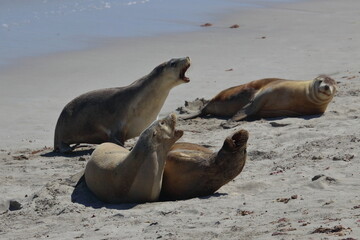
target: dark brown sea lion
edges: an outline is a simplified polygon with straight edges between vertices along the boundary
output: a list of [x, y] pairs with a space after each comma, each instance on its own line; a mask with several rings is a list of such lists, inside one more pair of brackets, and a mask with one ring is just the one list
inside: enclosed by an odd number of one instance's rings
[[139, 135], [149, 124], [155, 120], [161, 109], [171, 89], [180, 84], [191, 81], [184, 75], [190, 65], [190, 57], [173, 59], [158, 66], [149, 74], [125, 87], [102, 89], [89, 92], [79, 96], [67, 104], [62, 111], [56, 125], [54, 141], [54, 151], [67, 152], [72, 151], [74, 147], [70, 147], [71, 144], [78, 144], [82, 143], [99, 144], [105, 142], [112, 142], [118, 144], [123, 145], [126, 140]]
[[226, 138], [222, 147], [219, 151], [214, 152], [200, 145], [189, 143], [175, 143], [168, 154], [165, 167], [161, 192], [162, 199], [173, 200], [185, 199], [204, 196], [212, 194], [222, 186], [236, 177], [242, 170], [245, 164], [247, 155], [246, 149], [249, 135], [246, 130], [240, 130]]
[[248, 83], [223, 90], [212, 99], [198, 112], [180, 118], [187, 119], [193, 118], [200, 116], [212, 115], [222, 117], [229, 117], [234, 121], [242, 120], [247, 117], [265, 118], [270, 117], [290, 117], [321, 114], [325, 112], [326, 108], [336, 92], [337, 86], [336, 82], [329, 77], [322, 75], [312, 80], [305, 81], [297, 80], [290, 80], [274, 78], [270, 78], [253, 81]]

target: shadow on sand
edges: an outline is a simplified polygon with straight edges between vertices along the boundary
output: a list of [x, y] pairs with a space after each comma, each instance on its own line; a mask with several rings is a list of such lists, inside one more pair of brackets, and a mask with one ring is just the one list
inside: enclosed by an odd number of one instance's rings
[[[96, 209], [105, 207], [103, 208], [122, 210], [127, 210], [133, 208], [141, 203], [112, 204], [106, 203], [98, 199], [89, 189], [86, 184], [83, 172], [81, 172], [76, 175], [74, 175], [72, 180], [74, 186], [74, 190], [71, 195], [71, 201], [85, 206], [87, 207], [91, 207]], [[219, 193], [217, 192], [211, 195], [199, 197], [199, 199], [207, 199], [216, 198], [228, 195], [227, 193]], [[167, 202], [178, 201], [175, 199], [169, 199], [165, 197], [160, 196], [159, 202]], [[74, 179], [79, 179], [75, 185]], [[188, 200], [186, 199], [178, 199], [181, 200]]]
[[40, 155], [43, 157], [67, 157], [71, 158], [80, 157], [86, 155], [91, 155], [94, 150], [94, 148], [85, 148], [87, 149], [82, 149], [76, 150], [72, 152], [68, 153], [63, 153], [51, 151]]
[[86, 184], [84, 176], [82, 176], [76, 185], [73, 192], [71, 196], [71, 201], [76, 203], [81, 204], [87, 207], [91, 207], [96, 209], [98, 208], [102, 208], [104, 207], [110, 209], [125, 210], [130, 209], [134, 207], [139, 204], [132, 203], [126, 204], [110, 204], [99, 200], [89, 189]]
[[[291, 124], [289, 123], [284, 124], [275, 122], [278, 121], [289, 118], [296, 118], [305, 120], [309, 120], [321, 117], [324, 114], [320, 114], [316, 115], [310, 115], [294, 117], [287, 117], [287, 116], [272, 118], [264, 118], [252, 117], [248, 117], [242, 120], [238, 121], [231, 121], [231, 119], [228, 119], [219, 125], [225, 129], [233, 128], [238, 126], [242, 124], [242, 122], [252, 122], [257, 121], [262, 119], [268, 121], [271, 126], [274, 127], [281, 127], [286, 126]], [[217, 118], [220, 119], [224, 119], [222, 118]]]

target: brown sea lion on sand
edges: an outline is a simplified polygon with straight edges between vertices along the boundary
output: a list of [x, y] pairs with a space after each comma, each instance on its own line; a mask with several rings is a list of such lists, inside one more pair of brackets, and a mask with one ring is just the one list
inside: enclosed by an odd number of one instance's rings
[[111, 143], [104, 143], [96, 147], [85, 169], [85, 180], [88, 187], [100, 200], [110, 203], [136, 203], [154, 201], [158, 200], [160, 192], [162, 181], [164, 167], [167, 154], [172, 145], [182, 136], [183, 132], [175, 129], [176, 120], [176, 116], [173, 114], [161, 120], [156, 121], [150, 126], [142, 132], [139, 138], [131, 152], [121, 146]]
[[231, 117], [231, 120], [236, 121], [249, 117], [265, 118], [270, 117], [292, 117], [306, 115], [314, 115], [324, 113], [329, 103], [336, 92], [337, 85], [334, 80], [327, 76], [321, 75], [313, 80], [303, 81], [288, 80], [275, 78], [270, 78], [253, 81], [248, 83], [223, 90], [207, 103], [199, 112], [182, 117], [180, 118], [187, 119], [194, 118], [198, 116], [202, 116], [211, 115], [223, 117]]
[[67, 152], [72, 151], [74, 147], [70, 147], [70, 144], [75, 144], [86, 143], [97, 144], [105, 142], [112, 142], [118, 144], [123, 145], [126, 140], [139, 135], [149, 124], [155, 120], [163, 105], [171, 89], [180, 84], [191, 81], [184, 75], [190, 65], [190, 58], [185, 58], [173, 59], [158, 66], [149, 74], [125, 87], [102, 89], [89, 92], [79, 96], [67, 104], [62, 111], [56, 125], [54, 141], [54, 151]]
[[164, 172], [161, 194], [161, 198], [167, 200], [176, 200], [204, 196], [212, 194], [222, 186], [236, 177], [242, 170], [245, 164], [247, 155], [246, 150], [247, 146], [248, 134], [247, 130], [240, 130], [226, 138], [222, 147], [218, 152], [214, 152], [200, 145], [188, 143], [175, 143], [168, 154]]

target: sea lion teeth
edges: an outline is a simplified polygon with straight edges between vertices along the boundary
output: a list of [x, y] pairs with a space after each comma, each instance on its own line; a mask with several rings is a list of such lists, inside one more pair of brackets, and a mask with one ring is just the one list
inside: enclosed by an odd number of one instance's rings
[[180, 74], [179, 78], [186, 82], [190, 82], [190, 79], [187, 77], [185, 75], [186, 72], [190, 66], [190, 64], [187, 64], [180, 73]]

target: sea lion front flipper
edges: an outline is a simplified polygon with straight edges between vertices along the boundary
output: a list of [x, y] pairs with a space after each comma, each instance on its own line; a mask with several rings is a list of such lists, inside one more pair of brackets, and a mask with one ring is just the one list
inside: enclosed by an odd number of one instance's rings
[[254, 100], [245, 106], [234, 115], [232, 116], [231, 121], [239, 121], [245, 119], [247, 117], [256, 113], [258, 109], [257, 107], [258, 103], [255, 103], [259, 101], [254, 101]]
[[187, 120], [202, 116], [203, 114], [202, 110], [200, 110], [198, 111], [193, 113], [187, 114], [181, 116], [181, 115], [178, 117], [184, 120]]
[[234, 115], [231, 119], [233, 121], [238, 121], [250, 116], [256, 115], [263, 106], [265, 101], [266, 97], [268, 91], [260, 91], [260, 92], [256, 94], [252, 100], [245, 106]]
[[127, 134], [125, 133], [121, 133], [121, 131], [117, 131], [111, 134], [110, 135], [110, 140], [109, 138], [110, 142], [111, 142], [120, 146], [124, 147], [124, 143], [125, 143], [123, 135]]
[[70, 146], [70, 145], [63, 142], [61, 142], [59, 148], [54, 151], [58, 151], [58, 152], [67, 154], [72, 152], [75, 149], [76, 145], [73, 147]]
[[233, 128], [240, 125], [242, 123], [239, 121], [232, 121], [232, 119], [230, 119], [220, 124], [221, 127], [225, 129], [228, 129]]
[[118, 145], [122, 147], [124, 147], [124, 141], [122, 141], [116, 138], [117, 137], [113, 137], [110, 139], [110, 143], [111, 142]]
[[253, 114], [256, 113], [257, 109], [255, 109], [251, 106], [255, 105], [251, 102], [243, 108], [234, 115], [224, 123], [220, 124], [223, 128], [227, 129], [235, 127], [239, 125], [240, 125], [239, 121], [244, 119]]
[[220, 125], [224, 128], [227, 129], [235, 127], [239, 125], [240, 125], [239, 121], [244, 119], [253, 114], [256, 113], [257, 109], [253, 107], [254, 105], [254, 100], [252, 100], [240, 110], [228, 120]]
[[246, 118], [248, 115], [249, 114], [247, 114], [245, 109], [243, 109], [239, 111], [229, 120], [234, 121], [239, 121]]

